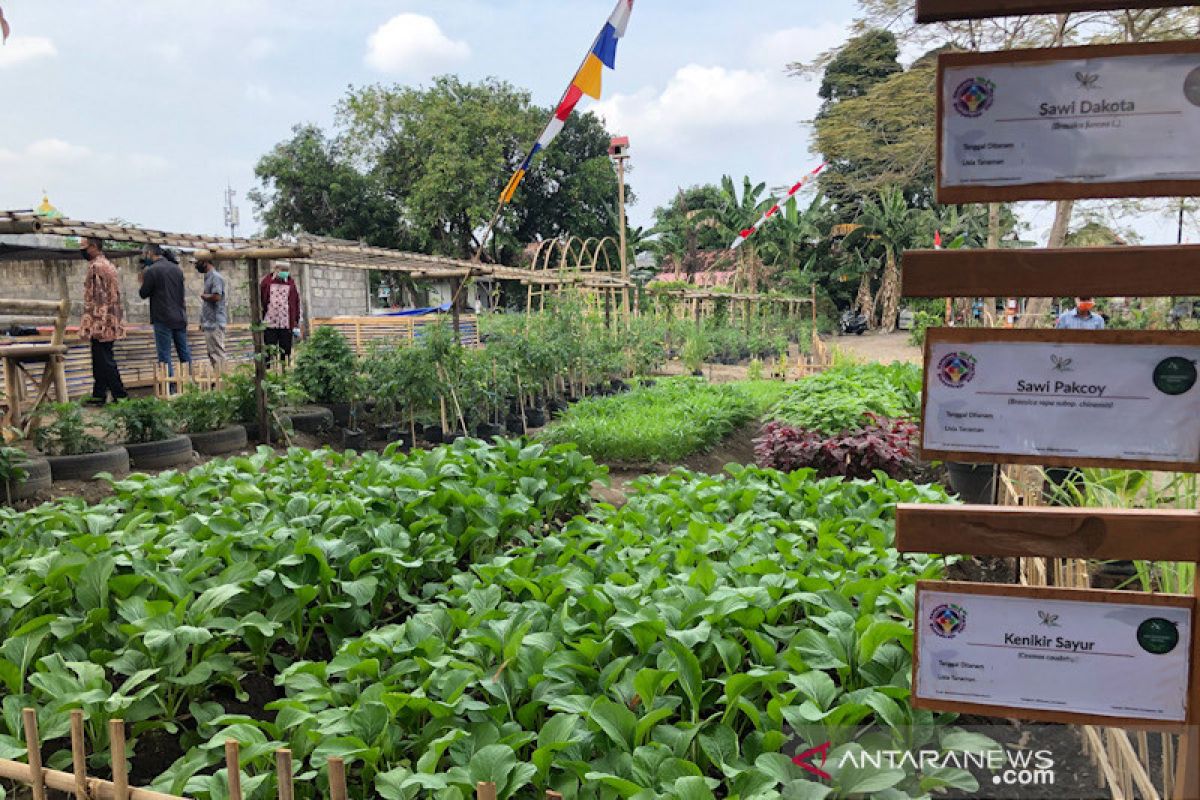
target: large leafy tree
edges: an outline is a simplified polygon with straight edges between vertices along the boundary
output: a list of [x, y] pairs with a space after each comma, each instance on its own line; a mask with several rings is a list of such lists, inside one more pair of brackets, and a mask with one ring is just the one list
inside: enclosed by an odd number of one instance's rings
[[[351, 90], [338, 107], [336, 136], [328, 137], [314, 127], [303, 128], [260, 162], [258, 172], [262, 187], [255, 197], [264, 221], [275, 228], [364, 239], [372, 243], [460, 257], [473, 256], [484, 227], [495, 210], [499, 194], [551, 112], [533, 105], [528, 94], [494, 78], [472, 83], [444, 75], [427, 88], [376, 85]], [[500, 219], [488, 253], [497, 261], [514, 263], [526, 242], [569, 234], [585, 237], [615, 235], [616, 176], [607, 155], [609, 137], [598, 117], [575, 114], [550, 149], [539, 156], [525, 182]], [[338, 211], [329, 208], [347, 189], [372, 200], [368, 208], [343, 203]]]
[[[849, 40], [830, 60], [825, 69], [818, 94], [825, 102], [825, 108], [844, 100], [864, 96], [871, 88], [903, 70], [899, 62], [899, 48], [895, 37], [891, 32], [880, 29], [872, 29]], [[802, 65], [793, 65], [793, 70], [806, 71]]]

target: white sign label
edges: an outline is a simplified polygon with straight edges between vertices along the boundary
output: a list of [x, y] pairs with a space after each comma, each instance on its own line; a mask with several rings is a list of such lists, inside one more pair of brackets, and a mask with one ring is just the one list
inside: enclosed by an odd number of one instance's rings
[[946, 68], [942, 88], [944, 103], [942, 166], [943, 187], [1004, 186], [1059, 182], [1086, 183], [1200, 179], [1200, 54], [1128, 56], [1054, 62], [1015, 63]]
[[922, 699], [1127, 718], [1179, 722], [1185, 720], [1188, 682], [1191, 610], [1174, 607], [1087, 601], [1047, 600], [985, 594], [921, 591], [916, 618], [919, 660], [914, 694]]
[[1050, 456], [1175, 463], [1200, 461], [1200, 391], [1197, 387], [1197, 364], [1200, 360], [1200, 346], [991, 342], [970, 344], [937, 342], [931, 346], [922, 444], [926, 450], [1030, 456]]

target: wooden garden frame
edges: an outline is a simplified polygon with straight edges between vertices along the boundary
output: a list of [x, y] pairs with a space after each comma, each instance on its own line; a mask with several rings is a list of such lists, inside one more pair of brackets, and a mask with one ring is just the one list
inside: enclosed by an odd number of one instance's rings
[[963, 297], [1075, 297], [1082, 287], [1097, 297], [1166, 297], [1191, 295], [1200, 283], [1200, 245], [1173, 245], [1169, 246], [1094, 248], [943, 250], [916, 250], [904, 252], [903, 296], [924, 298]]
[[1147, 9], [1193, 5], [1198, 3], [1182, 2], [1167, 2], [1163, 0], [917, 0], [917, 23], [923, 23], [1008, 16], [1046, 14], [1069, 12], [1104, 11], [1128, 9]]
[[[1130, 197], [1172, 197], [1200, 195], [1200, 180], [1158, 180], [1081, 183], [1058, 182], [1001, 186], [944, 186], [943, 166], [946, 101], [945, 73], [948, 68], [1013, 64], [1045, 63], [1095, 58], [1116, 58], [1132, 56], [1188, 54], [1200, 54], [1200, 39], [1163, 42], [1017, 50], [985, 53], [947, 53], [939, 56], [937, 79], [936, 182], [937, 203], [946, 205], [1034, 200], [1067, 200]], [[1087, 4], [1076, 1], [1059, 4], [1076, 8]], [[1129, 7], [1127, 0], [1121, 0], [1120, 6]], [[959, 0], [946, 0], [955, 4]]]
[[[1147, 345], [1200, 347], [1200, 332], [1186, 331], [1143, 331], [1135, 330], [1107, 331], [967, 328], [930, 328], [926, 334], [921, 416], [923, 430], [927, 418], [930, 381], [934, 379], [930, 366], [933, 347], [939, 344], [1019, 343], [1093, 345]], [[1015, 454], [996, 452], [959, 451], [925, 448], [923, 434], [920, 450], [923, 459], [975, 463], [1020, 464], [1069, 468], [1085, 466], [1200, 473], [1200, 462], [1145, 461], [1130, 459]]]

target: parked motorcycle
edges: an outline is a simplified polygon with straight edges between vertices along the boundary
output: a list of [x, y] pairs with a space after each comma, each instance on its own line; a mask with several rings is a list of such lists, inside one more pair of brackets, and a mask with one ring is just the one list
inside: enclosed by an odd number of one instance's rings
[[842, 335], [863, 335], [868, 329], [868, 321], [865, 315], [857, 313], [852, 310], [847, 310], [841, 315], [840, 324], [840, 328]]

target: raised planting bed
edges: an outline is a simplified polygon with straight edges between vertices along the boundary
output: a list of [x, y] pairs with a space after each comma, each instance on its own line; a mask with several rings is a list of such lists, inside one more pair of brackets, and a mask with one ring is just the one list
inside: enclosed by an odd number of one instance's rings
[[213, 431], [189, 434], [193, 448], [196, 452], [206, 455], [221, 455], [244, 449], [248, 446], [248, 437], [246, 427], [241, 425], [232, 425]]
[[75, 480], [80, 481], [94, 481], [96, 474], [107, 473], [117, 476], [129, 473], [131, 464], [129, 454], [125, 447], [119, 446], [101, 452], [75, 455], [47, 456], [46, 459], [50, 465], [53, 481]]
[[181, 434], [165, 440], [141, 443], [130, 443], [123, 445], [128, 453], [131, 466], [136, 469], [143, 470], [167, 469], [185, 464], [193, 459], [192, 441], [188, 435]]
[[18, 463], [27, 474], [21, 481], [7, 481], [0, 489], [0, 503], [9, 497], [14, 501], [27, 499], [39, 493], [50, 489], [52, 482], [50, 462], [45, 457], [30, 457]]

